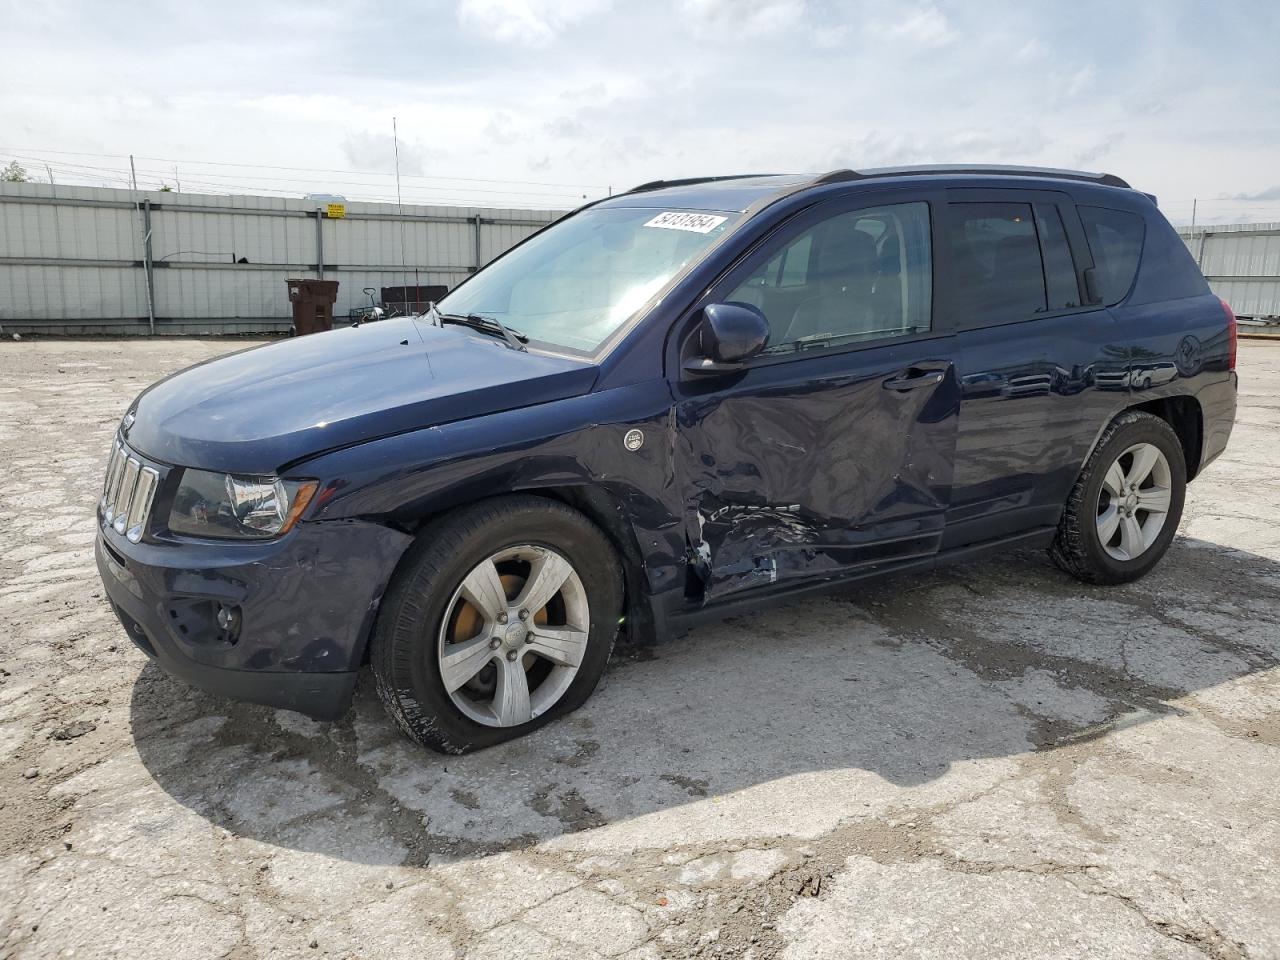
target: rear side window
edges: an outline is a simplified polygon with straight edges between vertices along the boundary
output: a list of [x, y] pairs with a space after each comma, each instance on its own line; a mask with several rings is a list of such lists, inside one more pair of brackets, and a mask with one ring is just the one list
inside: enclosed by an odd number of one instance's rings
[[1075, 308], [1081, 304], [1078, 279], [1060, 212], [1055, 205], [1036, 203], [1035, 208], [1036, 222], [1043, 257], [1048, 309], [1054, 311]]
[[1139, 264], [1145, 233], [1145, 219], [1141, 216], [1131, 212], [1079, 205], [1078, 209], [1095, 265], [1095, 272], [1102, 301], [1108, 305], [1116, 303], [1125, 297], [1132, 285]]
[[1031, 204], [1007, 203], [959, 203], [951, 205], [951, 240], [957, 278], [957, 298], [964, 326], [981, 326], [1025, 319], [1047, 310], [1046, 284], [1039, 240]]

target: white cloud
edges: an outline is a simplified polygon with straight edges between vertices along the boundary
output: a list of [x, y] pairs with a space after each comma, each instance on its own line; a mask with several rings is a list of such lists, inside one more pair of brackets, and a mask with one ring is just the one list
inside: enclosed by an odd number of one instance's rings
[[[353, 132], [346, 134], [341, 144], [343, 154], [350, 168], [357, 170], [394, 170], [396, 162], [397, 145], [391, 133]], [[426, 172], [428, 161], [432, 159], [434, 152], [417, 143], [410, 143], [401, 138], [398, 144], [399, 167], [404, 176], [420, 175]]]
[[955, 41], [958, 35], [945, 14], [936, 7], [931, 6], [920, 9], [905, 19], [886, 26], [884, 32], [889, 37], [908, 41], [924, 47], [933, 48], [945, 47]]
[[1027, 126], [1016, 130], [970, 127], [942, 128], [905, 132], [874, 129], [857, 139], [839, 144], [824, 155], [824, 168], [850, 167], [854, 169], [906, 165], [950, 163], [1030, 163], [1047, 146], [1044, 137], [1035, 126]]
[[482, 131], [482, 135], [486, 141], [504, 145], [513, 143], [520, 139], [516, 120], [508, 112], [500, 110], [492, 114]]
[[543, 46], [553, 41], [569, 26], [603, 10], [609, 5], [609, 0], [460, 0], [457, 10], [458, 19], [463, 26], [503, 42], [537, 46]]
[[[1147, 5], [1110, 3], [1108, 36], [1126, 36], [1126, 57], [1104, 56], [1094, 18], [1069, 5], [1000, 0], [967, 5], [948, 0], [645, 0], [465, 0], [435, 4], [366, 0], [358, 5], [309, 5], [301, 0], [226, 0], [216, 17], [199, 5], [159, 7], [146, 0], [103, 20], [92, 0], [59, 0], [54, 4], [10, 4], [0, 106], [0, 166], [14, 158], [38, 174], [49, 162], [59, 182], [127, 181], [129, 153], [138, 155], [140, 178], [172, 180], [175, 159], [185, 189], [231, 189], [293, 195], [321, 187], [353, 197], [395, 194], [392, 180], [349, 171], [392, 170], [391, 116], [398, 117], [405, 197], [507, 205], [568, 205], [595, 185], [747, 170], [808, 171], [845, 165], [976, 161], [1102, 167], [1160, 195], [1165, 208], [1189, 217], [1191, 199], [1262, 191], [1278, 182], [1280, 135], [1261, 119], [1277, 113], [1269, 33], [1253, 18], [1227, 18], [1191, 5], [1178, 18], [1158, 18]], [[1195, 56], [1234, 63], [1207, 78], [1165, 69]], [[1207, 211], [1273, 210], [1277, 200], [1210, 201]], [[417, 55], [397, 51], [387, 36], [429, 37], [429, 49]], [[336, 36], [347, 56], [331, 57]]]
[[1096, 76], [1096, 70], [1091, 66], [1085, 66], [1075, 71], [1067, 78], [1063, 88], [1063, 93], [1068, 97], [1076, 97], [1088, 90], [1094, 83]]
[[1121, 132], [1114, 132], [1107, 135], [1078, 149], [1072, 160], [1073, 165], [1083, 168], [1091, 168], [1093, 164], [1111, 154], [1125, 139], [1125, 134]]
[[743, 35], [751, 35], [783, 30], [798, 24], [807, 16], [809, 0], [680, 0], [679, 9], [684, 18], [698, 31], [727, 29]]
[[1042, 60], [1048, 53], [1048, 49], [1042, 42], [1035, 38], [1031, 38], [1018, 49], [1014, 55], [1014, 59], [1020, 62], [1027, 63]]
[[842, 46], [851, 38], [851, 27], [847, 24], [824, 24], [819, 26], [815, 26], [812, 32], [812, 36], [815, 46], [821, 49], [834, 49]]

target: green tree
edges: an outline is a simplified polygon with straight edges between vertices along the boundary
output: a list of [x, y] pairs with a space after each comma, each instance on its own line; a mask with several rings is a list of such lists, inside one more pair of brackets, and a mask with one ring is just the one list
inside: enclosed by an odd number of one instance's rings
[[159, 188], [159, 192], [173, 192], [173, 188], [166, 183], [162, 183]]
[[30, 181], [30, 178], [26, 170], [16, 161], [11, 161], [8, 165], [0, 169], [0, 181], [21, 183]]

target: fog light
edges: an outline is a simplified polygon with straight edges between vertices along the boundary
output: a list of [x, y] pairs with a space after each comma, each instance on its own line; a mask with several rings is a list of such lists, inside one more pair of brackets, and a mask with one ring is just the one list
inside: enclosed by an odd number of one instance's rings
[[239, 607], [220, 604], [217, 611], [216, 620], [218, 627], [223, 633], [227, 641], [234, 643], [238, 637], [241, 621], [241, 612]]

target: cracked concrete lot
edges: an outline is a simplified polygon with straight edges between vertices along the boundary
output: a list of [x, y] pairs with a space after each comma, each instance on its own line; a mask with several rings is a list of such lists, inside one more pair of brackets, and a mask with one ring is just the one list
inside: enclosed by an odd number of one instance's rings
[[165, 678], [127, 640], [104, 601], [93, 564], [94, 510], [109, 438], [129, 399], [151, 380], [242, 342], [9, 342], [0, 346], [0, 626], [0, 958], [466, 958], [1090, 958], [1280, 958], [1280, 343], [1241, 344], [1241, 411], [1229, 451], [1192, 485], [1179, 539], [1152, 577], [1121, 589], [1082, 587], [1033, 553], [855, 588], [717, 624], [649, 651], [622, 651], [586, 708], [524, 740], [466, 757], [444, 758], [413, 747], [386, 720], [366, 681], [351, 715], [336, 724], [220, 701]]

